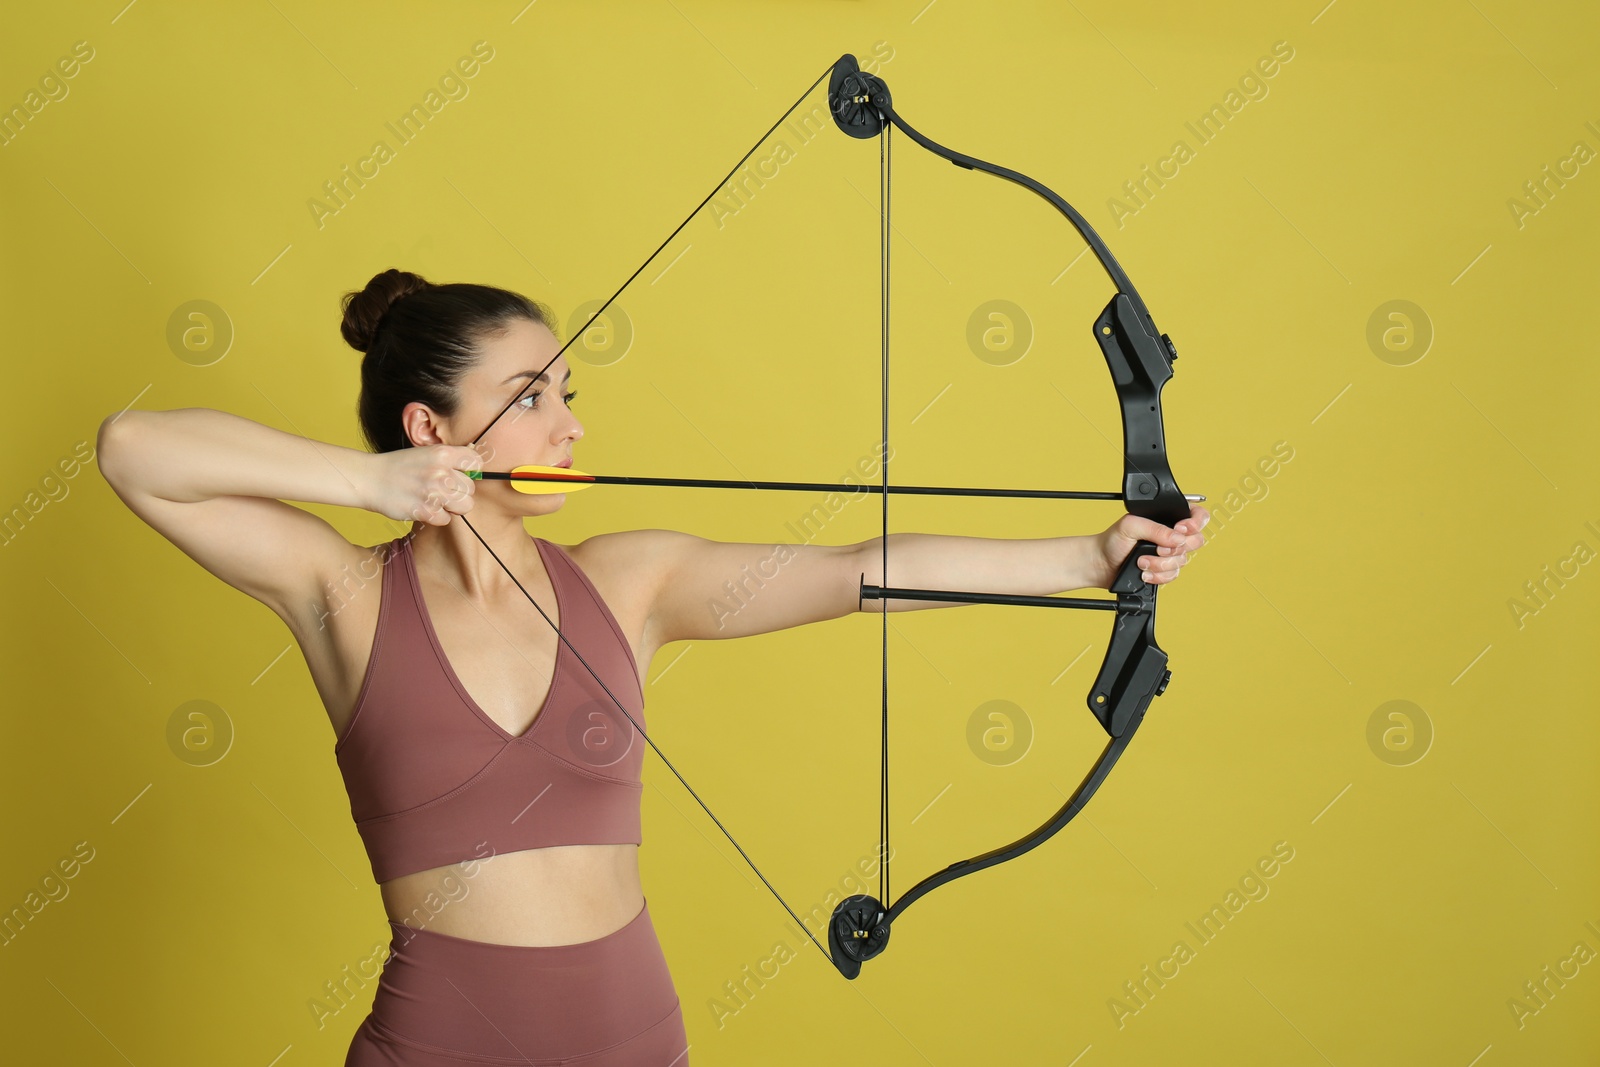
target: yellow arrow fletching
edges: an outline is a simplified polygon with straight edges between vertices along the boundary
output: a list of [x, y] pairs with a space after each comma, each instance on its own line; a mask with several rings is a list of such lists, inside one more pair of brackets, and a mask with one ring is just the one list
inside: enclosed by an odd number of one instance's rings
[[568, 468], [534, 465], [515, 467], [510, 472], [510, 483], [517, 492], [535, 495], [545, 495], [575, 492], [595, 484], [591, 475]]

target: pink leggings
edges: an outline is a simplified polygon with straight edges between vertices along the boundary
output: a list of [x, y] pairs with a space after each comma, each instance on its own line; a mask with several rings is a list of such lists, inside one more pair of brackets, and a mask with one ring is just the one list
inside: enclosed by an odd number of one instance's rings
[[679, 1001], [646, 906], [627, 926], [594, 941], [550, 947], [501, 945], [416, 929], [391, 920], [391, 944], [371, 1011], [355, 1033], [344, 1067], [457, 1067], [462, 1064], [609, 1067], [688, 1067], [687, 1042]]

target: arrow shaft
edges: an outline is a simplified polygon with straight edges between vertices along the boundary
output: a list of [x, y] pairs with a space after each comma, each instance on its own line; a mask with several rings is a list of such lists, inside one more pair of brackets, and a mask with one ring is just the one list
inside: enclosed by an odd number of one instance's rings
[[583, 475], [567, 477], [537, 473], [499, 472], [467, 472], [471, 476], [485, 479], [553, 482], [570, 481], [576, 484], [598, 484], [667, 487], [712, 488], [783, 491], [828, 492], [848, 494], [867, 493], [899, 495], [954, 496], [1118, 501], [1124, 499], [1121, 493], [1105, 492], [967, 487], [931, 487], [927, 486], [833, 483], [786, 481]]

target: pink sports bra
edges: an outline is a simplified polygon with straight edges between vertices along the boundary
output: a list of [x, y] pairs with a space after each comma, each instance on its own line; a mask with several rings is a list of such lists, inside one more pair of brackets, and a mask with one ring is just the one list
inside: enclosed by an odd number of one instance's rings
[[[641, 772], [645, 742], [570, 649], [558, 642], [549, 695], [534, 722], [520, 737], [505, 731], [473, 701], [454, 672], [437, 638], [420, 589], [408, 534], [378, 548], [384, 560], [379, 615], [373, 647], [353, 717], [334, 747], [354, 818], [377, 882], [488, 855], [569, 844], [641, 843]], [[614, 617], [582, 570], [558, 546], [534, 537], [554, 589], [561, 632], [643, 729], [643, 697], [633, 653]], [[545, 626], [530, 606], [530, 626]]]

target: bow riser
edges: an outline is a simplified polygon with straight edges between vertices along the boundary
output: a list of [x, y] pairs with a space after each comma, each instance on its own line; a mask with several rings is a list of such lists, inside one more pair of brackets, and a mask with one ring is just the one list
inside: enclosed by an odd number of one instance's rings
[[[1189, 506], [1172, 473], [1167, 455], [1161, 405], [1161, 390], [1172, 377], [1176, 348], [1166, 334], [1154, 337], [1125, 294], [1115, 294], [1095, 321], [1093, 331], [1111, 374], [1121, 409], [1124, 438], [1124, 500], [1127, 512], [1171, 526], [1188, 516]], [[1155, 544], [1140, 540], [1125, 560], [1108, 589], [1118, 596], [1118, 614], [1103, 663], [1087, 699], [1088, 707], [1112, 737], [1117, 737], [1164, 691], [1170, 679], [1166, 655], [1155, 640], [1156, 587], [1143, 581], [1137, 560], [1156, 553]]]

